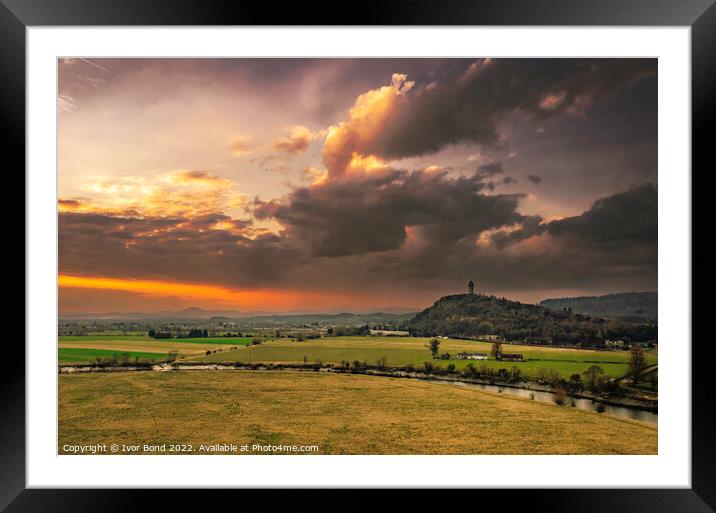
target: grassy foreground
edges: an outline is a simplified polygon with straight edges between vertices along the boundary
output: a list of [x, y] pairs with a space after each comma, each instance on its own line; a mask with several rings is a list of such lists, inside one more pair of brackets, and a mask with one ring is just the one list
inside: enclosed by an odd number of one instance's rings
[[642, 424], [512, 397], [414, 380], [301, 372], [221, 371], [178, 371], [77, 374], [59, 375], [59, 405], [58, 452], [67, 444], [192, 444], [195, 453], [200, 444], [259, 444], [318, 445], [318, 454], [657, 454], [657, 429]]

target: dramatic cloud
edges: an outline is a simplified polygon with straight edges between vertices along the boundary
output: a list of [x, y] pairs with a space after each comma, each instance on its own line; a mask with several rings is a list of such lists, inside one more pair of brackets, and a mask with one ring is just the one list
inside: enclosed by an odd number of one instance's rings
[[98, 177], [86, 181], [82, 186], [83, 193], [91, 195], [92, 201], [83, 201], [77, 198], [60, 199], [59, 210], [70, 210], [90, 212], [139, 212], [149, 216], [186, 215], [194, 216], [240, 209], [246, 204], [245, 196], [237, 190], [236, 183], [208, 171], [198, 170], [179, 170], [152, 177], [128, 176], [116, 178]]
[[352, 159], [367, 155], [366, 148], [376, 143], [376, 139], [380, 137], [386, 127], [391, 121], [401, 104], [405, 102], [405, 95], [414, 86], [414, 82], [408, 81], [406, 75], [395, 73], [392, 77], [392, 84], [360, 95], [349, 112], [348, 120], [329, 128], [326, 140], [323, 149], [323, 161], [329, 172], [335, 175], [340, 175], [346, 170]]
[[649, 183], [597, 200], [590, 209], [579, 215], [549, 222], [545, 222], [540, 216], [525, 217], [517, 229], [499, 231], [492, 235], [491, 240], [495, 247], [502, 249], [510, 245], [546, 232], [556, 240], [563, 239], [568, 240], [571, 246], [582, 245], [585, 249], [623, 252], [646, 247], [656, 250], [658, 227], [657, 189], [655, 185]]
[[380, 132], [361, 140], [364, 152], [387, 158], [398, 158], [433, 153], [450, 144], [464, 143], [495, 144], [499, 138], [497, 127], [502, 116], [516, 110], [521, 110], [537, 119], [543, 119], [563, 112], [582, 113], [601, 98], [656, 72], [654, 60], [614, 59], [610, 60], [536, 59], [486, 59], [474, 63], [457, 79], [434, 87], [415, 90], [390, 111], [389, 122], [381, 123]]
[[543, 219], [539, 216], [529, 216], [524, 218], [521, 224], [517, 229], [509, 230], [501, 230], [494, 233], [491, 237], [491, 243], [498, 249], [503, 249], [508, 246], [544, 232], [545, 227], [542, 223]]
[[[561, 290], [563, 294], [655, 289], [657, 284], [656, 59], [294, 60], [229, 59], [152, 61], [71, 59], [60, 64], [60, 138], [59, 263], [73, 306], [81, 309], [83, 285], [92, 301], [104, 285], [125, 296], [146, 290], [227, 291], [224, 300], [268, 309], [288, 307], [279, 296], [307, 309], [320, 305], [391, 305], [424, 306], [443, 294], [460, 291], [468, 279], [477, 280], [479, 290], [532, 301]], [[240, 290], [252, 291], [244, 302]]]
[[350, 181], [331, 181], [315, 186], [296, 189], [285, 201], [257, 202], [254, 214], [259, 218], [274, 217], [284, 226], [287, 236], [298, 241], [304, 241], [314, 256], [341, 256], [397, 249], [406, 241], [409, 228], [420, 228], [421, 235], [432, 243], [449, 244], [469, 236], [476, 238], [482, 231], [519, 221], [523, 218], [516, 210], [520, 195], [487, 195], [483, 193], [487, 187], [478, 173], [466, 178], [448, 178], [445, 171], [413, 171], [384, 170], [352, 177]]
[[657, 188], [652, 184], [645, 184], [624, 192], [600, 199], [594, 203], [591, 209], [578, 216], [571, 217], [549, 223], [547, 227], [550, 234], [561, 237], [572, 237], [588, 243], [618, 250], [623, 249], [631, 245], [656, 245], [658, 229]]
[[159, 278], [193, 282], [226, 283], [236, 286], [253, 286], [275, 284], [292, 266], [288, 264], [297, 260], [296, 252], [286, 247], [284, 241], [255, 227], [250, 220], [237, 220], [221, 214], [205, 215], [191, 218], [147, 216], [138, 217], [66, 212], [59, 215], [60, 255], [60, 273], [122, 277]]

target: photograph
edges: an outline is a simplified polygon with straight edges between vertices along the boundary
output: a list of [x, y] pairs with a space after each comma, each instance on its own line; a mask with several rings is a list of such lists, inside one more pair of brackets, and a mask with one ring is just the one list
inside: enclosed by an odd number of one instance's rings
[[[45, 352], [56, 352], [57, 406], [57, 453], [63, 455], [658, 455], [658, 276], [659, 58], [621, 57], [380, 57], [99, 57], [90, 54], [57, 57], [57, 341], [47, 335]], [[671, 338], [664, 322], [666, 346], [688, 347], [689, 341]]]

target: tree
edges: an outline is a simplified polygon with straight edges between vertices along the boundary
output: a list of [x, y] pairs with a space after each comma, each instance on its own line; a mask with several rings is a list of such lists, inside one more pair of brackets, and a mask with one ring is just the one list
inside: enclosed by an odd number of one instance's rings
[[433, 358], [437, 356], [439, 350], [440, 342], [437, 338], [434, 338], [430, 340], [426, 346], [430, 351]]
[[641, 347], [636, 346], [631, 349], [629, 364], [628, 368], [634, 382], [636, 382], [640, 380], [642, 372], [647, 366], [646, 357], [644, 351]]
[[499, 341], [495, 341], [492, 345], [491, 352], [492, 355], [495, 359], [499, 359], [502, 353], [501, 346], [502, 348], [502, 343]]
[[589, 384], [590, 388], [594, 388], [596, 383], [598, 379], [604, 372], [602, 368], [596, 365], [592, 365], [583, 372], [583, 374], [586, 378]]
[[483, 334], [490, 334], [494, 332], [494, 326], [491, 322], [487, 321], [484, 321], [480, 322], [477, 328], [478, 333]]

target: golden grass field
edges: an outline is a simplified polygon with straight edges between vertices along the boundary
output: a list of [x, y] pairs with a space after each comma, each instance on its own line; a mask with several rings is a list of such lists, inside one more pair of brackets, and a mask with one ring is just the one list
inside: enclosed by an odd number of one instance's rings
[[365, 376], [283, 371], [174, 371], [65, 374], [59, 375], [59, 403], [58, 452], [66, 444], [146, 444], [176, 443], [197, 445], [214, 443], [318, 445], [320, 454], [657, 454], [657, 429], [643, 424], [558, 406], [446, 385], [411, 380]]

